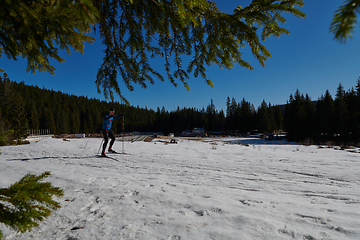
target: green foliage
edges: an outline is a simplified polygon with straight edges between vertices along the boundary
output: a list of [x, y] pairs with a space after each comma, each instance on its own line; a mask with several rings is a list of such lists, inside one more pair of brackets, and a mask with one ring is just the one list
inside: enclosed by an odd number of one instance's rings
[[358, 14], [360, 13], [360, 0], [346, 0], [339, 8], [335, 13], [330, 27], [330, 31], [334, 34], [336, 40], [340, 41], [341, 42], [346, 42], [347, 38], [351, 38], [354, 31], [355, 26], [357, 23]]
[[[254, 56], [262, 65], [271, 55], [263, 44], [264, 40], [271, 36], [279, 36], [289, 32], [280, 26], [286, 21], [282, 14], [289, 13], [299, 17], [306, 16], [298, 8], [304, 5], [303, 0], [254, 0], [246, 7], [238, 6], [232, 14], [222, 13], [211, 0], [177, 0], [173, 1], [161, 0], [101, 0], [97, 1], [87, 0], [2, 0], [0, 14], [0, 58], [3, 54], [8, 58], [16, 60], [20, 55], [28, 60], [28, 71], [47, 71], [53, 74], [55, 69], [49, 62], [50, 57], [62, 63], [63, 59], [58, 54], [58, 49], [65, 50], [70, 54], [70, 48], [83, 52], [85, 42], [91, 42], [95, 39], [87, 35], [93, 25], [98, 30], [105, 48], [103, 63], [99, 69], [96, 80], [97, 90], [112, 99], [115, 92], [126, 102], [116, 78], [121, 77], [128, 90], [134, 90], [134, 83], [146, 88], [148, 83], [154, 84], [154, 77], [164, 81], [165, 76], [177, 87], [177, 80], [190, 90], [187, 80], [192, 72], [195, 77], [201, 76], [212, 88], [213, 84], [206, 74], [206, 67], [215, 64], [221, 67], [230, 69], [236, 64], [252, 69], [251, 65], [242, 58], [242, 48], [248, 45]], [[150, 62], [150, 57], [164, 60], [165, 74], [161, 74]], [[190, 60], [185, 64], [183, 58]]]
[[[50, 182], [39, 182], [51, 174], [49, 172], [45, 172], [40, 175], [27, 174], [19, 181], [6, 188], [0, 188], [0, 222], [16, 231], [22, 232], [31, 231], [33, 227], [37, 227], [39, 223], [51, 214], [51, 212], [61, 207], [59, 203], [53, 200], [53, 197], [63, 197], [63, 190], [57, 187], [53, 187]], [[0, 232], [0, 238], [1, 236], [1, 230]]]
[[[164, 76], [150, 64], [149, 58], [158, 58], [165, 62], [166, 77], [177, 87], [176, 79], [186, 87], [190, 90], [187, 80], [192, 72], [195, 77], [201, 76], [207, 84], [213, 87], [213, 82], [206, 76], [206, 67], [215, 64], [223, 68], [231, 69], [236, 63], [252, 70], [251, 65], [242, 58], [242, 48], [248, 46], [256, 59], [264, 66], [264, 61], [268, 59], [271, 55], [262, 42], [268, 37], [288, 34], [288, 31], [279, 25], [286, 21], [282, 14], [289, 13], [299, 17], [306, 17], [298, 8], [304, 5], [302, 0], [290, 0], [286, 1], [272, 0], [253, 0], [250, 5], [246, 7], [238, 6], [232, 14], [223, 13], [216, 6], [214, 2], [206, 0], [190, 0], [180, 1], [124, 0], [120, 1], [104, 0], [99, 10], [100, 14], [99, 31], [105, 46], [105, 55], [103, 63], [98, 72], [96, 83], [98, 91], [112, 99], [115, 92], [126, 102], [117, 80], [118, 74], [122, 79], [125, 85], [130, 91], [134, 90], [134, 83], [146, 88], [148, 82], [154, 84], [154, 76], [164, 82]], [[183, 62], [183, 58], [190, 59], [188, 63]]]
[[16, 60], [19, 55], [28, 60], [28, 64], [27, 71], [47, 71], [53, 74], [55, 69], [49, 62], [50, 57], [62, 63], [63, 59], [58, 54], [58, 49], [65, 50], [70, 54], [70, 47], [78, 51], [83, 52], [84, 46], [84, 42], [93, 42], [95, 39], [84, 34], [91, 30], [91, 25], [96, 22], [98, 14], [97, 10], [93, 5], [91, 0], [40, 0], [36, 1], [26, 0], [2, 0], [0, 12], [0, 57], [4, 55], [9, 58]]
[[[1, 146], [5, 145], [5, 141], [6, 142], [9, 135], [12, 134], [14, 130], [7, 130], [9, 131], [1, 132], [0, 133], [0, 146]], [[1, 151], [0, 153], [1, 155]]]

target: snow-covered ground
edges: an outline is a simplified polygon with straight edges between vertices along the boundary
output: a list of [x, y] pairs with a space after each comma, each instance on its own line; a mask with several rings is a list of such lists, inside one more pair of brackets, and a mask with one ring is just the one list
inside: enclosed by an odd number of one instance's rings
[[[39, 174], [45, 171], [50, 171], [52, 175], [44, 180], [64, 189], [65, 196], [58, 200], [63, 208], [56, 211], [37, 228], [30, 232], [19, 234], [0, 224], [6, 239], [60, 239], [64, 240], [119, 239], [205, 239], [268, 240], [291, 239], [311, 240], [330, 239], [335, 240], [360, 239], [360, 154], [358, 149], [348, 151], [312, 146], [307, 147], [283, 142], [268, 142], [258, 139], [220, 138], [201, 141], [178, 140], [178, 144], [168, 144], [159, 140], [151, 142], [124, 142], [124, 148], [127, 155], [112, 155], [114, 159], [101, 158], [95, 157], [102, 139], [45, 139], [29, 145], [0, 147], [0, 187], [6, 187], [18, 180], [28, 172]], [[114, 146], [115, 150], [122, 151], [122, 141], [117, 141]]]

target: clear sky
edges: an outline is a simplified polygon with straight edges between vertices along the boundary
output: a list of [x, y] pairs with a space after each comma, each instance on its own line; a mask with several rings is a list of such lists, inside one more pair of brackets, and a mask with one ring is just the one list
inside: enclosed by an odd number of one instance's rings
[[[244, 48], [244, 60], [249, 61], [255, 69], [249, 70], [236, 65], [232, 70], [221, 69], [216, 65], [207, 68], [208, 77], [213, 81], [215, 87], [212, 88], [205, 83], [203, 79], [193, 77], [187, 81], [192, 89], [188, 92], [180, 82], [176, 88], [168, 81], [162, 82], [157, 80], [154, 85], [150, 85], [145, 89], [135, 85], [135, 91], [129, 92], [124, 85], [120, 85], [123, 93], [131, 105], [155, 110], [164, 106], [166, 110], [170, 111], [185, 107], [190, 108], [206, 108], [212, 98], [217, 110], [226, 110], [226, 97], [234, 98], [239, 102], [244, 98], [257, 108], [263, 100], [273, 105], [286, 103], [290, 95], [298, 89], [301, 93], [308, 94], [312, 100], [316, 100], [328, 90], [334, 98], [340, 81], [346, 91], [355, 86], [360, 74], [360, 24], [357, 25], [352, 39], [348, 40], [345, 44], [341, 44], [333, 39], [333, 35], [328, 31], [334, 13], [345, 0], [304, 0], [305, 5], [302, 9], [308, 16], [303, 19], [290, 15], [285, 16], [287, 21], [283, 26], [290, 31], [290, 35], [283, 35], [279, 38], [270, 38], [265, 41], [265, 45], [273, 56], [265, 62], [266, 66], [262, 67], [253, 57], [248, 48]], [[66, 61], [60, 64], [55, 61], [51, 61], [56, 70], [54, 75], [47, 73], [39, 73], [33, 74], [26, 71], [26, 61], [20, 57], [17, 61], [9, 60], [5, 57], [0, 58], [0, 67], [6, 71], [12, 81], [23, 81], [27, 84], [75, 95], [104, 100], [103, 96], [97, 93], [95, 83], [96, 73], [102, 61], [104, 48], [99, 40], [92, 44], [85, 45], [85, 55], [73, 51], [71, 55], [60, 54]], [[233, 0], [217, 0], [219, 9], [229, 13], [238, 5], [247, 6], [250, 0], [237, 1]], [[157, 60], [156, 64], [163, 67], [163, 62]], [[121, 101], [116, 96], [115, 101]]]

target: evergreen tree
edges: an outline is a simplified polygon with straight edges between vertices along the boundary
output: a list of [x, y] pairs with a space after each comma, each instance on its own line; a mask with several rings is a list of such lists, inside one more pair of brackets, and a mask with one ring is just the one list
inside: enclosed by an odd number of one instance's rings
[[240, 131], [245, 132], [247, 132], [251, 130], [252, 126], [252, 119], [251, 104], [248, 102], [243, 98], [242, 102], [240, 104], [240, 120], [241, 126]]
[[346, 100], [348, 108], [348, 131], [350, 135], [350, 139], [353, 141], [360, 141], [360, 121], [359, 123], [360, 115], [360, 77], [359, 77], [356, 82], [355, 91], [353, 88], [347, 95], [347, 100]]
[[343, 140], [347, 132], [347, 108], [345, 100], [345, 91], [340, 82], [337, 91], [335, 101], [335, 132], [340, 135]]
[[216, 111], [215, 106], [212, 99], [211, 98], [211, 103], [207, 106], [206, 113], [205, 128], [209, 131], [215, 131], [216, 129], [216, 120], [215, 115], [216, 117]]
[[233, 128], [234, 109], [232, 107], [232, 102], [229, 97], [227, 97], [226, 104], [227, 108], [226, 109], [226, 129], [228, 130], [232, 130]]
[[294, 110], [294, 120], [293, 118], [294, 124], [293, 122], [294, 126], [296, 135], [296, 139], [301, 140], [303, 140], [305, 136], [304, 137], [304, 133], [306, 126], [305, 118], [306, 114], [303, 107], [303, 103], [305, 99], [304, 95], [300, 93], [299, 89], [297, 89], [294, 95], [294, 100], [293, 104]]
[[282, 113], [281, 114], [281, 109], [279, 105], [278, 105], [274, 107], [274, 117], [276, 125], [276, 130], [283, 130], [284, 119]]
[[314, 106], [311, 101], [311, 100], [307, 94], [305, 98], [303, 94], [300, 94], [300, 91], [297, 89], [294, 95], [290, 95], [290, 97], [285, 109], [284, 117], [284, 121], [285, 129], [288, 135], [288, 139], [297, 141], [306, 139], [312, 136], [312, 132], [314, 128], [312, 121], [315, 110]]
[[42, 129], [50, 129], [51, 133], [55, 133], [57, 132], [53, 110], [51, 107], [43, 107], [41, 110], [41, 123]]
[[334, 102], [329, 91], [327, 90], [326, 89], [325, 96], [320, 96], [322, 97], [318, 100], [317, 109], [317, 128], [319, 132], [320, 135], [329, 137], [333, 136], [334, 132], [334, 127], [335, 107]]
[[70, 133], [71, 126], [70, 123], [70, 115], [71, 115], [69, 110], [68, 109], [64, 109], [62, 112], [62, 129], [61, 133], [68, 134]]
[[265, 101], [264, 99], [263, 101], [259, 107], [258, 110], [257, 119], [258, 117], [258, 123], [257, 121], [259, 131], [264, 132], [271, 132], [271, 127], [270, 116], [268, 106]]
[[234, 97], [230, 102], [230, 98], [228, 96], [226, 104], [227, 105], [226, 114], [227, 112], [225, 121], [227, 130], [237, 130], [241, 132], [242, 133], [246, 133], [257, 127], [255, 119], [256, 112], [254, 106], [248, 102], [243, 98], [241, 102], [237, 103]]
[[231, 104], [230, 106], [231, 102], [230, 97], [227, 97], [226, 102], [226, 108], [227, 106], [226, 111], [226, 116], [229, 117], [231, 113]]
[[307, 93], [306, 95], [303, 104], [304, 113], [305, 115], [303, 119], [305, 123], [305, 128], [303, 129], [304, 139], [309, 138], [313, 139], [314, 137], [316, 126], [314, 121], [316, 112], [314, 103], [311, 100], [311, 99]]
[[351, 141], [359, 141], [360, 139], [360, 126], [359, 119], [360, 109], [358, 106], [358, 98], [355, 90], [353, 88], [347, 92], [346, 95], [345, 99], [347, 108], [348, 109], [347, 114], [347, 128], [348, 140]]
[[269, 121], [269, 125], [267, 131], [268, 132], [273, 133], [277, 130], [276, 125], [275, 115], [274, 112], [274, 108], [271, 104], [270, 102], [268, 105], [269, 112], [268, 115]]
[[4, 73], [2, 78], [1, 78], [0, 99], [0, 108], [3, 115], [3, 119], [4, 123], [7, 127], [10, 127], [11, 122], [10, 122], [13, 117], [14, 113], [14, 112], [10, 110], [12, 109], [15, 101], [15, 98], [13, 90], [12, 90], [10, 81], [6, 73]]
[[31, 111], [28, 111], [27, 116], [27, 117], [29, 120], [29, 129], [39, 129], [40, 124], [39, 119], [39, 111], [36, 104], [35, 100], [32, 100], [31, 103], [30, 108], [27, 108]]
[[13, 84], [8, 77], [6, 73], [3, 74], [2, 82], [0, 90], [0, 108], [3, 115], [3, 123], [7, 129], [13, 129], [14, 131], [13, 136], [14, 134], [15, 139], [19, 139], [25, 135], [28, 127], [28, 122], [26, 116], [24, 100], [22, 98], [19, 93], [14, 91]]
[[217, 114], [218, 117], [217, 126], [216, 130], [220, 131], [224, 131], [225, 119], [225, 115], [223, 110], [221, 110], [220, 109], [219, 114]]
[[360, 76], [357, 80], [356, 84], [356, 88], [354, 89], [356, 89], [356, 93], [359, 98], [360, 96]]
[[16, 98], [16, 101], [12, 110], [13, 111], [18, 115], [13, 118], [13, 120], [12, 127], [10, 128], [14, 129], [14, 135], [16, 139], [20, 139], [26, 136], [28, 128], [28, 121], [26, 116], [24, 99], [21, 97], [19, 93], [17, 93], [15, 94]]
[[237, 103], [235, 98], [232, 98], [230, 109], [230, 130], [239, 130], [240, 125], [240, 111], [238, 103]]

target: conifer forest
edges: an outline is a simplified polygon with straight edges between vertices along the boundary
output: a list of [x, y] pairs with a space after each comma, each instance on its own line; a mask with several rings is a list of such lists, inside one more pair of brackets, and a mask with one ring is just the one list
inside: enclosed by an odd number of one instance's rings
[[[18, 83], [10, 80], [5, 72], [0, 78], [0, 132], [13, 130], [13, 139], [19, 139], [25, 136], [29, 129], [50, 129], [51, 134], [100, 133], [103, 117], [109, 108], [115, 108], [115, 114], [125, 114], [125, 132], [161, 132], [165, 134], [171, 133], [180, 134], [186, 130], [190, 131], [195, 128], [204, 128], [207, 133], [228, 135], [233, 134], [242, 134], [250, 132], [271, 133], [282, 131], [286, 131], [288, 140], [300, 141], [309, 140], [316, 142], [323, 142], [327, 141], [357, 143], [360, 139], [360, 78], [356, 81], [356, 86], [346, 91], [340, 83], [337, 89], [336, 96], [332, 97], [329, 91], [314, 101], [306, 94], [302, 94], [299, 90], [291, 94], [285, 105], [272, 105], [264, 101], [257, 107], [243, 99], [239, 102], [234, 98], [226, 98], [226, 112], [217, 110], [212, 100], [209, 105], [201, 109], [191, 108], [184, 108], [169, 112], [163, 107], [156, 110], [131, 106], [114, 102], [109, 102], [66, 94], [33, 86], [29, 86], [22, 82]], [[113, 122], [113, 131], [118, 134], [122, 132], [122, 120]]]

